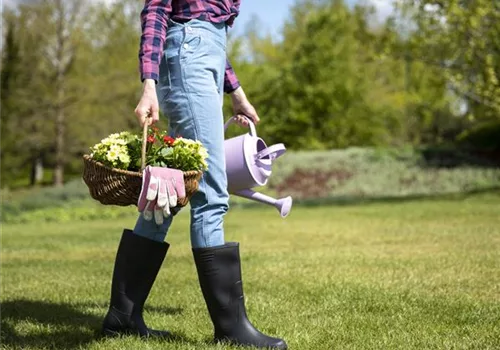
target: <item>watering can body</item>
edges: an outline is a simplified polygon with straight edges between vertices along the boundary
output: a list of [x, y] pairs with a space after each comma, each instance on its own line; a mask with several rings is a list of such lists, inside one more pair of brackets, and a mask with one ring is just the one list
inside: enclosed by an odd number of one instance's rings
[[[272, 172], [272, 163], [279, 157], [284, 154], [286, 150], [285, 146], [281, 143], [269, 146], [257, 135], [254, 124], [248, 118], [250, 132], [225, 140], [224, 145], [225, 149], [226, 171], [228, 183], [228, 189], [229, 193], [275, 206], [279, 211], [282, 217], [287, 216], [291, 208], [292, 202], [291, 196], [283, 199], [275, 199], [260, 193], [255, 192], [251, 190], [252, 188], [266, 185], [269, 178]], [[225, 130], [235, 120], [232, 117], [225, 125]]]

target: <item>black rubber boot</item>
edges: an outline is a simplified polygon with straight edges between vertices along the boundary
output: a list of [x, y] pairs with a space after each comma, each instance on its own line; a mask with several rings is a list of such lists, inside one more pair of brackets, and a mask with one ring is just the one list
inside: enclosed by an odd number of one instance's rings
[[214, 337], [216, 342], [228, 342], [234, 345], [241, 345], [272, 349], [288, 349], [284, 340], [267, 336], [256, 329], [247, 318], [242, 287], [239, 248], [239, 243], [228, 243], [222, 246], [207, 248], [192, 248], [201, 288], [204, 297], [214, 326]]
[[142, 317], [144, 305], [168, 250], [169, 244], [157, 242], [134, 234], [131, 230], [124, 230], [118, 249], [115, 262], [112, 282], [110, 307], [103, 323], [102, 332], [104, 336], [116, 336], [128, 334], [138, 335], [142, 337], [169, 337], [169, 332], [148, 329]]

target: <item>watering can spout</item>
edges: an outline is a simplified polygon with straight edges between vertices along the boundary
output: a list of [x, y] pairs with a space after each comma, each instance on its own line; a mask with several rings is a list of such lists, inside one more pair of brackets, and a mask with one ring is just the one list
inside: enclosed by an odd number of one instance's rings
[[273, 206], [277, 208], [282, 218], [285, 218], [289, 213], [291, 209], [293, 201], [291, 196], [279, 199], [276, 199], [258, 192], [248, 189], [245, 189], [234, 192], [235, 195], [263, 203]]

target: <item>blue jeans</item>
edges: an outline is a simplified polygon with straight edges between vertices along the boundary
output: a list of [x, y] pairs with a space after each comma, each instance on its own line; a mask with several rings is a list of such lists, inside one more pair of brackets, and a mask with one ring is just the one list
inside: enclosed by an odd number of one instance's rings
[[[223, 217], [228, 209], [227, 179], [225, 170], [223, 101], [223, 87], [226, 58], [226, 25], [194, 20], [182, 24], [169, 20], [166, 42], [160, 66], [160, 78], [156, 88], [161, 111], [168, 118], [170, 135], [200, 140], [207, 149], [209, 156], [207, 160], [208, 168], [199, 183], [199, 190], [190, 200], [191, 221], [190, 225], [191, 243], [193, 248], [213, 247], [224, 244]], [[140, 214], [134, 230], [137, 235], [163, 242], [173, 219], [171, 215], [162, 225], [158, 225], [153, 221], [146, 221]]]

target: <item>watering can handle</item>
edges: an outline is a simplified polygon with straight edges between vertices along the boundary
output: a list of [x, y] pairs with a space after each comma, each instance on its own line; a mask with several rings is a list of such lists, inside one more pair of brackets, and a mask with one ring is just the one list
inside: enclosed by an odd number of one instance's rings
[[[255, 137], [257, 135], [255, 126], [251, 119], [245, 116], [245, 117], [248, 122], [250, 130], [250, 135]], [[224, 126], [224, 130], [227, 130], [228, 126], [233, 123], [235, 122], [236, 118], [237, 117], [233, 116], [226, 122]]]
[[286, 149], [283, 143], [279, 143], [268, 147], [261, 151], [255, 155], [256, 159], [259, 160], [267, 156], [269, 156], [271, 160], [273, 160], [279, 157], [285, 153]]

